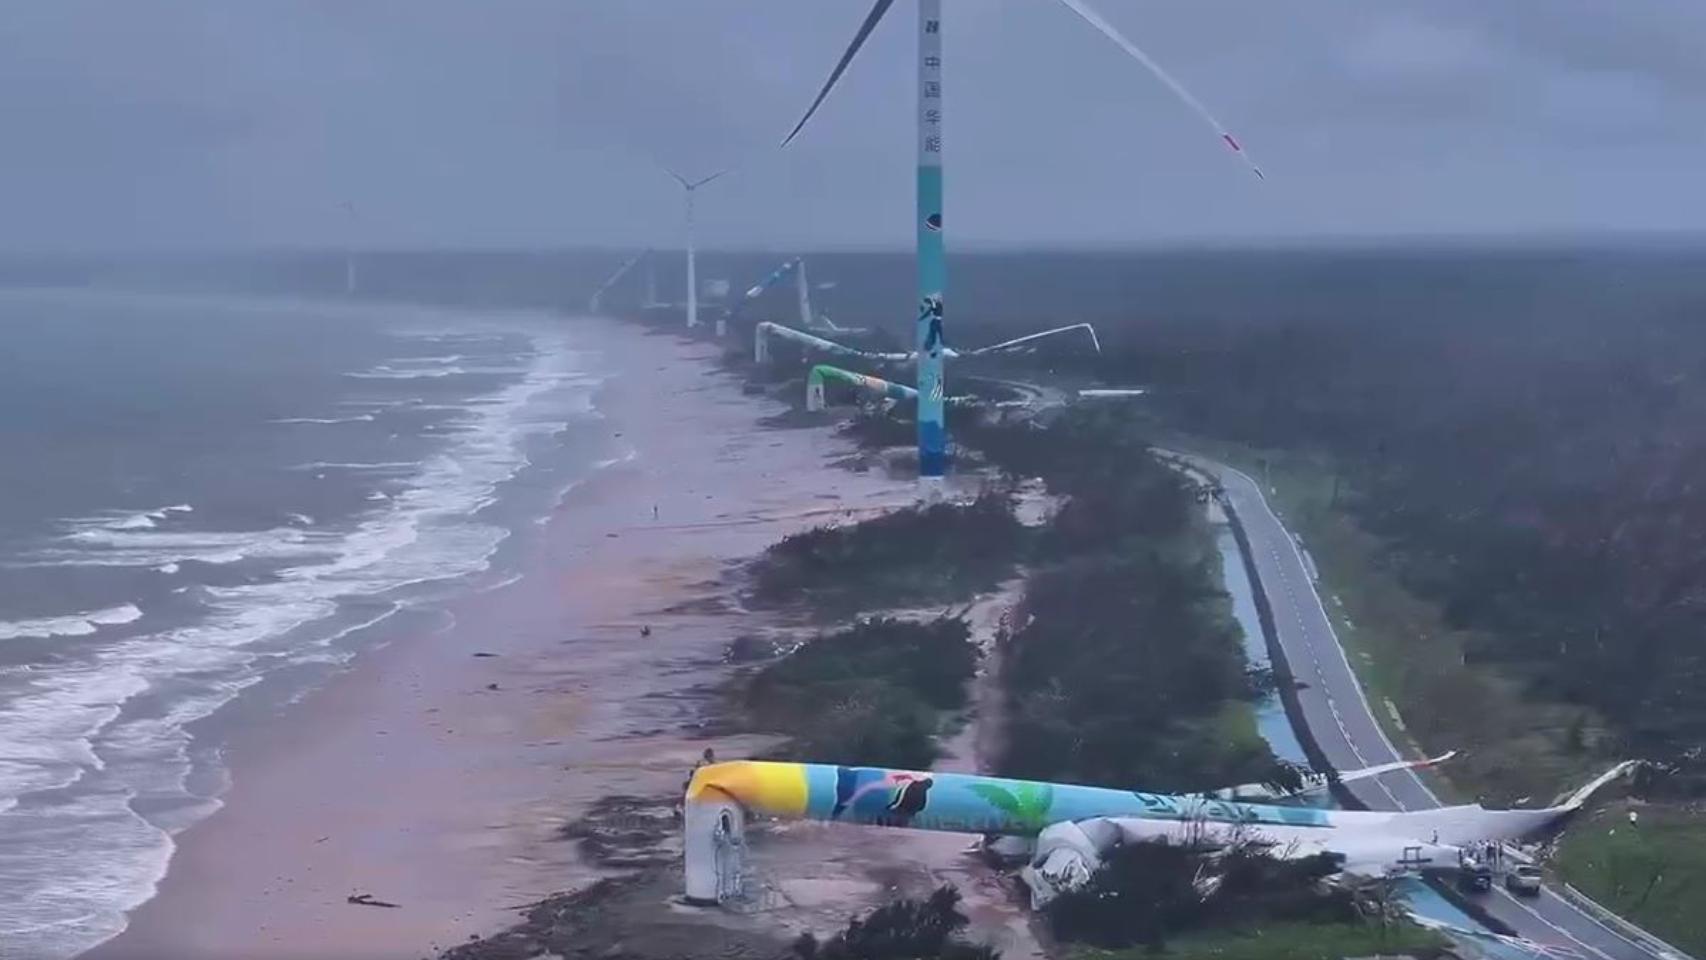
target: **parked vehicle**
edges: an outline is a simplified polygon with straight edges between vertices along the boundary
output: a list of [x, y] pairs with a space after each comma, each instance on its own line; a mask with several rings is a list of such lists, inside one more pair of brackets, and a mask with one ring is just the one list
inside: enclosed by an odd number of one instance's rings
[[1505, 886], [1510, 892], [1527, 896], [1538, 896], [1541, 888], [1542, 873], [1539, 867], [1531, 864], [1518, 864], [1508, 871], [1505, 876]]

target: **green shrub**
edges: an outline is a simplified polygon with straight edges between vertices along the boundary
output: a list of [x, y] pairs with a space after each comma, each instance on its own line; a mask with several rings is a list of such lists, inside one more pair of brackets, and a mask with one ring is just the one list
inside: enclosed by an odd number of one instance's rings
[[1107, 948], [1142, 946], [1157, 950], [1175, 935], [1202, 929], [1291, 922], [1326, 924], [1358, 922], [1362, 917], [1353, 894], [1344, 889], [1325, 885], [1321, 881], [1339, 869], [1327, 855], [1284, 861], [1244, 846], [1216, 853], [1161, 843], [1136, 843], [1114, 849], [1087, 884], [1051, 900], [1044, 913], [1056, 938]]
[[974, 675], [979, 654], [964, 620], [944, 617], [926, 623], [883, 618], [863, 621], [850, 628], [813, 639], [758, 672], [747, 686], [746, 701], [754, 721], [765, 728], [790, 731], [792, 738], [785, 751], [791, 757], [819, 762], [925, 768], [936, 758], [934, 739], [941, 711], [962, 709], [966, 702], [966, 684]]
[[1028, 622], [1008, 640], [1002, 681], [1009, 694], [1008, 744], [1001, 766], [1004, 774], [1016, 777], [1122, 785], [1154, 790], [1195, 790], [1259, 780], [1272, 774], [1272, 759], [1260, 744], [1226, 737], [1221, 719], [1227, 706], [1252, 694], [1236, 626], [1231, 622], [1210, 568], [1151, 550], [1077, 561], [1034, 575], [1027, 588]]
[[853, 525], [815, 528], [786, 538], [770, 547], [752, 566], [754, 600], [761, 604], [803, 602], [827, 612], [962, 599], [1010, 575], [1027, 533], [1013, 515], [1010, 493], [990, 492], [969, 504], [940, 504], [897, 511]]

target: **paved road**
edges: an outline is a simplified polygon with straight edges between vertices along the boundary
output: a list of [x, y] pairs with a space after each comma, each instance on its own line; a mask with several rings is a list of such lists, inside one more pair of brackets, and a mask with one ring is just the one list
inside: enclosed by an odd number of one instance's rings
[[[1295, 542], [1269, 507], [1256, 481], [1233, 468], [1197, 457], [1185, 456], [1196, 467], [1219, 477], [1249, 539], [1262, 590], [1266, 593], [1279, 639], [1294, 677], [1305, 686], [1297, 691], [1303, 718], [1329, 762], [1339, 769], [1369, 767], [1401, 758], [1387, 738], [1348, 663]], [[1560, 953], [1590, 960], [1646, 960], [1676, 956], [1641, 945], [1600, 922], [1549, 888], [1536, 899], [1519, 899], [1499, 887], [1478, 899], [1484, 907], [1525, 939], [1561, 948]], [[1373, 810], [1416, 810], [1442, 805], [1414, 771], [1402, 771], [1355, 783], [1354, 792]]]

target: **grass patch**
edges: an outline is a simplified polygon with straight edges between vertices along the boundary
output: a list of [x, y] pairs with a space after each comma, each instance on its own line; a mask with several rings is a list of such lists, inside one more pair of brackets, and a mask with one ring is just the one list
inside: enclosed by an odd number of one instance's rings
[[[1332, 464], [1320, 458], [1191, 438], [1177, 444], [1237, 467], [1256, 480], [1288, 528], [1299, 535], [1319, 570], [1322, 600], [1377, 718], [1395, 744], [1410, 744], [1429, 755], [1456, 748], [1461, 756], [1426, 775], [1443, 799], [1508, 803], [1526, 797], [1538, 804], [1590, 777], [1604, 762], [1587, 749], [1603, 729], [1584, 708], [1527, 698], [1522, 683], [1473, 655], [1479, 645], [1475, 632], [1449, 626], [1438, 604], [1417, 596], [1400, 578], [1401, 558], [1389, 544], [1361, 529], [1344, 508], [1353, 492], [1335, 484]], [[1391, 717], [1386, 700], [1397, 706], [1402, 726]]]
[[1616, 804], [1572, 826], [1560, 844], [1553, 864], [1564, 878], [1603, 905], [1699, 957], [1706, 953], [1706, 861], [1706, 810], [1646, 805], [1635, 807], [1640, 821], [1632, 826], [1628, 820], [1629, 804]]
[[752, 566], [754, 601], [761, 605], [805, 604], [823, 615], [836, 616], [873, 608], [962, 601], [1010, 577], [1026, 542], [1026, 530], [1014, 516], [1011, 496], [1006, 491], [984, 494], [969, 504], [938, 504], [900, 510], [853, 525], [817, 528], [788, 537], [770, 547]]
[[1292, 960], [1370, 956], [1399, 953], [1420, 957], [1443, 956], [1446, 943], [1441, 936], [1408, 923], [1393, 923], [1385, 929], [1374, 923], [1274, 923], [1217, 932], [1182, 936], [1157, 953], [1140, 947], [1115, 950], [1081, 947], [1071, 950], [1068, 955], [1073, 960]]
[[761, 728], [787, 731], [792, 737], [782, 750], [784, 757], [821, 763], [875, 765], [925, 770], [937, 757], [935, 737], [942, 727], [943, 713], [963, 709], [967, 701], [966, 684], [973, 677], [979, 654], [964, 620], [946, 617], [926, 622], [874, 618], [838, 632], [818, 636], [757, 672], [747, 686], [745, 698], [751, 720]]

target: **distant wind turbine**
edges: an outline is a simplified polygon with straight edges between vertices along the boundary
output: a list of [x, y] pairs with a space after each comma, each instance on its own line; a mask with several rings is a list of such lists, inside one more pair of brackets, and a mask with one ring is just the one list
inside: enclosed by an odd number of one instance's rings
[[686, 258], [687, 308], [687, 327], [692, 328], [698, 325], [698, 295], [696, 271], [695, 222], [695, 196], [697, 189], [727, 174], [731, 170], [725, 169], [700, 179], [691, 181], [660, 163], [659, 166], [680, 184], [685, 194]]
[[350, 236], [346, 238], [346, 277], [346, 296], [355, 296], [357, 285], [354, 239], [355, 228], [359, 221], [352, 201], [345, 200], [339, 206], [347, 213], [352, 227]]
[[632, 270], [640, 261], [649, 259], [652, 250], [647, 249], [635, 254], [620, 264], [616, 270], [596, 288], [589, 298], [588, 305], [588, 313], [598, 314], [602, 308], [602, 296]]
[[[916, 220], [919, 307], [915, 323], [915, 348], [918, 356], [917, 405], [919, 476], [925, 481], [940, 480], [946, 469], [945, 393], [943, 360], [948, 351], [944, 338], [945, 252], [942, 211], [943, 181], [941, 0], [918, 0], [917, 193]], [[1217, 132], [1224, 144], [1247, 163], [1259, 179], [1263, 175], [1238, 142], [1195, 97], [1148, 56], [1080, 0], [1058, 1], [1123, 49], [1146, 68]], [[781, 145], [785, 147], [801, 133], [895, 0], [877, 0], [815, 98]]]

